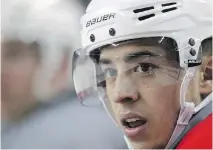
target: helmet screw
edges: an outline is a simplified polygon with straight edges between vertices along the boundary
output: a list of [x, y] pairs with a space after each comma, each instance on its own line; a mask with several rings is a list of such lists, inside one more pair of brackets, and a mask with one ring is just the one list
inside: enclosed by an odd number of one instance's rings
[[195, 40], [192, 38], [190, 38], [188, 43], [192, 46], [196, 45], [195, 44]]
[[90, 37], [90, 41], [93, 42], [95, 41], [95, 37], [94, 34], [91, 34]]
[[193, 56], [197, 55], [196, 54], [196, 52], [193, 48], [190, 50], [190, 54]]
[[109, 29], [109, 34], [112, 36], [114, 36], [116, 32], [114, 28], [110, 28], [112, 29]]

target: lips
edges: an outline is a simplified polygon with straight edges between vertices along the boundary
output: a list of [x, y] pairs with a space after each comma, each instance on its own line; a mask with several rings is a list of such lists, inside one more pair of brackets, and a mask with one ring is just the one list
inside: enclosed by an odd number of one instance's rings
[[145, 134], [146, 125], [147, 123], [147, 119], [137, 114], [133, 113], [129, 113], [127, 114], [121, 115], [121, 123], [124, 129], [124, 131], [126, 135], [126, 136], [131, 137], [135, 137], [140, 135], [141, 137], [144, 133]]

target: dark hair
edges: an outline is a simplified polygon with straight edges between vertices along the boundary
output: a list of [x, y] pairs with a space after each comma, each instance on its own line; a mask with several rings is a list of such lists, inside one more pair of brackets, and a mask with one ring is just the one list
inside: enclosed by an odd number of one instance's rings
[[212, 37], [211, 37], [209, 38], [208, 38], [202, 41], [201, 45], [203, 56], [212, 56]]

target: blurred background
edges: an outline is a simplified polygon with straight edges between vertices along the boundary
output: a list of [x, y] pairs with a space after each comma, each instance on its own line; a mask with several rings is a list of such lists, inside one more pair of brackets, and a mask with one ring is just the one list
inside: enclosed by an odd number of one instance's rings
[[[85, 12], [90, 0], [2, 0], [1, 27], [1, 148], [6, 149], [101, 149], [126, 149], [127, 147], [123, 139], [123, 135], [120, 131], [107, 115], [101, 104], [95, 107], [91, 107], [83, 106], [79, 101], [74, 90], [72, 78], [72, 63], [71, 63], [73, 51], [81, 46], [80, 31], [80, 18]], [[85, 92], [82, 96], [86, 96]]]

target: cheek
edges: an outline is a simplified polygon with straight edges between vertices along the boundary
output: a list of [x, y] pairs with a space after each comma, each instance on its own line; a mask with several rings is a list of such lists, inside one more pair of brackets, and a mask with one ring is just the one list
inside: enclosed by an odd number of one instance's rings
[[144, 110], [147, 115], [149, 119], [149, 138], [154, 141], [161, 143], [168, 140], [168, 139], [172, 133], [173, 129], [174, 129], [180, 106], [179, 103], [179, 85], [169, 85], [171, 86], [163, 87], [156, 87], [151, 89], [147, 89], [142, 92], [146, 94], [145, 95], [141, 97], [143, 98], [145, 104], [144, 105]]
[[141, 82], [137, 85], [139, 90], [138, 90], [142, 98], [143, 100], [144, 98], [144, 103], [146, 103], [151, 107], [155, 108], [156, 107], [163, 110], [166, 108], [164, 107], [175, 108], [175, 109], [179, 108], [180, 100], [179, 101], [180, 89], [181, 83], [170, 84], [166, 85], [158, 84], [158, 83], [153, 81], [151, 82], [146, 82], [146, 84], [142, 83], [140, 83], [145, 81], [141, 81]]
[[167, 120], [171, 119], [172, 120], [176, 119], [177, 116], [180, 108], [179, 93], [180, 89], [180, 85], [176, 84], [168, 86], [160, 87], [157, 86], [152, 88], [147, 88], [143, 89], [143, 92], [142, 89], [140, 93], [141, 95], [143, 100], [144, 100], [146, 112], [148, 112], [148, 115], [152, 118], [154, 122], [158, 121]]
[[119, 113], [121, 110], [121, 105], [119, 103], [115, 103], [114, 101], [115, 97], [115, 94], [112, 86], [108, 86], [107, 84], [106, 94], [107, 92], [107, 100], [106, 102], [107, 108], [110, 113], [115, 120], [118, 120], [118, 114], [121, 114]]

